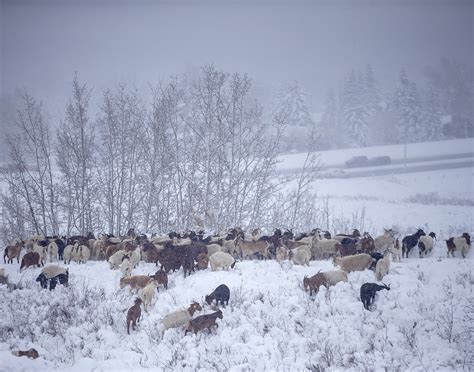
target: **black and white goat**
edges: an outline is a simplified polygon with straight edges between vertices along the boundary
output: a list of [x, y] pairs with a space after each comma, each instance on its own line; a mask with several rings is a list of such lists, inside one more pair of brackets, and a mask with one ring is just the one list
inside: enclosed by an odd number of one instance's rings
[[68, 284], [69, 273], [67, 268], [64, 268], [57, 265], [48, 265], [43, 268], [39, 276], [37, 277], [36, 282], [40, 282], [42, 288], [47, 288], [49, 282], [49, 289], [51, 290], [55, 288], [58, 283], [67, 286]]
[[416, 246], [421, 236], [426, 236], [426, 234], [422, 229], [418, 229], [414, 234], [410, 235], [404, 237], [402, 241], [402, 259], [404, 256], [408, 258], [409, 253], [413, 247], [414, 248]]

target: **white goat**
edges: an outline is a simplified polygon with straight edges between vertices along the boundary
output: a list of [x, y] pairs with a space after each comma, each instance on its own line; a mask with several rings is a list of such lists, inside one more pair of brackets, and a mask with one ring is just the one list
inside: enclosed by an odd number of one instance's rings
[[40, 257], [40, 262], [43, 266], [45, 262], [45, 257], [47, 253], [47, 247], [45, 247], [38, 245], [35, 242], [33, 245], [33, 251], [38, 253]]
[[76, 243], [74, 249], [72, 253], [74, 258], [77, 263], [85, 263], [89, 260], [90, 256], [90, 250], [87, 246]]
[[373, 261], [373, 259], [370, 255], [366, 254], [359, 254], [357, 255], [348, 256], [342, 257], [343, 258], [334, 256], [333, 261], [334, 265], [339, 266], [342, 270], [347, 272], [358, 271], [362, 271], [366, 269], [370, 268]]
[[391, 254], [389, 251], [385, 251], [385, 254], [383, 258], [377, 261], [376, 267], [375, 270], [375, 274], [378, 281], [382, 280], [384, 276], [388, 274], [390, 268]]
[[400, 262], [402, 255], [402, 250], [401, 248], [399, 238], [395, 239], [395, 242], [392, 248], [389, 250], [392, 255], [393, 259], [393, 261], [397, 261]]
[[419, 257], [421, 258], [429, 253], [431, 253], [434, 246], [434, 240], [431, 236], [427, 235], [420, 237], [418, 243], [419, 253]]
[[73, 257], [74, 246], [72, 245], [67, 245], [64, 250], [63, 254], [64, 264], [68, 263], [68, 265]]
[[118, 269], [122, 262], [125, 256], [130, 257], [128, 252], [124, 250], [120, 250], [112, 254], [108, 260], [111, 269]]
[[309, 266], [309, 262], [311, 258], [311, 251], [310, 246], [306, 245], [303, 245], [298, 247], [291, 250], [291, 260], [292, 260], [294, 264], [300, 265], [304, 265]]
[[219, 252], [223, 252], [223, 251], [222, 247], [218, 244], [209, 244], [207, 245], [206, 245], [208, 253], [208, 256], [211, 257], [214, 253]]
[[191, 320], [193, 316], [196, 311], [201, 311], [202, 309], [201, 305], [196, 302], [193, 302], [188, 309], [184, 310], [179, 310], [168, 314], [163, 318], [162, 323], [162, 337], [166, 330], [171, 328], [175, 328], [187, 325], [190, 320]]
[[152, 302], [155, 295], [157, 289], [158, 283], [155, 279], [151, 279], [149, 283], [139, 292], [139, 296], [142, 301], [144, 305], [145, 312], [148, 312], [148, 306], [150, 306]]
[[393, 248], [395, 241], [395, 237], [396, 233], [394, 230], [390, 229], [384, 229], [384, 234], [376, 237], [375, 239], [374, 237], [374, 242], [375, 248], [377, 252], [383, 252], [387, 250], [391, 250]]
[[49, 258], [49, 262], [53, 262], [53, 258], [54, 260], [55, 258], [58, 263], [58, 247], [55, 241], [52, 241], [47, 247], [47, 255]]
[[341, 246], [341, 244], [338, 240], [334, 239], [321, 239], [316, 233], [312, 239], [311, 251], [311, 255], [313, 259], [317, 258], [321, 258], [327, 255], [333, 256], [337, 253]]
[[124, 277], [130, 277], [133, 266], [130, 259], [127, 256], [122, 262], [122, 263], [120, 266], [120, 270], [122, 273]]
[[209, 257], [209, 261], [211, 268], [212, 271], [216, 271], [220, 268], [229, 269], [229, 267], [232, 268], [235, 266], [235, 261], [234, 257], [227, 253], [223, 252], [216, 252]]
[[134, 251], [131, 252], [130, 259], [131, 263], [133, 268], [137, 267], [141, 259], [141, 247], [137, 247]]

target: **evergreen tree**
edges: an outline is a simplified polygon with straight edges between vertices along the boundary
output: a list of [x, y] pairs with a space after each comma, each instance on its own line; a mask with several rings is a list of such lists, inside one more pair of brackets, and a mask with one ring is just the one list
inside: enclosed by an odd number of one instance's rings
[[273, 114], [283, 114], [287, 119], [288, 126], [297, 126], [310, 128], [315, 124], [311, 116], [311, 107], [308, 101], [308, 97], [297, 81], [295, 81], [282, 90], [273, 105]]
[[364, 77], [364, 89], [365, 87], [364, 96], [365, 102], [367, 109], [368, 113], [372, 116], [380, 110], [380, 95], [377, 86], [377, 84], [371, 65], [368, 63]]
[[398, 129], [398, 140], [401, 142], [415, 142], [419, 139], [422, 132], [422, 119], [421, 106], [416, 84], [408, 79], [406, 72], [403, 69], [400, 76], [398, 85], [392, 98], [389, 106], [391, 111], [397, 115], [398, 119], [397, 125]]
[[350, 144], [357, 146], [363, 146], [367, 145], [368, 130], [367, 121], [368, 112], [364, 103], [361, 84], [361, 76], [358, 80], [354, 71], [353, 70], [344, 84], [342, 95], [343, 117], [344, 126], [347, 132], [347, 136]]
[[427, 89], [426, 96], [423, 105], [422, 123], [423, 131], [425, 138], [429, 140], [438, 140], [444, 137], [442, 126], [441, 118], [442, 114], [440, 101], [440, 97], [439, 93], [434, 86], [430, 84]]
[[328, 149], [335, 148], [342, 144], [340, 143], [338, 113], [338, 107], [335, 93], [333, 89], [330, 89], [327, 94], [324, 110], [321, 119], [320, 130], [322, 149]]

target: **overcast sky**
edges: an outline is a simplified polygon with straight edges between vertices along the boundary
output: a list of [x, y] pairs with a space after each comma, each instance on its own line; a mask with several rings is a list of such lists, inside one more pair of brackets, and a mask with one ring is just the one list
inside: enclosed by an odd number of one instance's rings
[[210, 62], [227, 71], [247, 72], [261, 89], [272, 89], [287, 81], [298, 80], [312, 97], [312, 104], [319, 106], [328, 87], [335, 87], [352, 68], [364, 70], [367, 63], [371, 63], [378, 79], [385, 85], [390, 85], [404, 66], [411, 77], [420, 78], [423, 65], [436, 63], [442, 56], [450, 56], [465, 63], [473, 64], [474, 58], [474, 1], [449, 0], [445, 1], [408, 0], [382, 1], [324, 1], [280, 0], [274, 1], [226, 0], [125, 2], [67, 1], [1, 1], [1, 92], [12, 93], [17, 86], [26, 88], [45, 101], [50, 108], [62, 109], [70, 93], [74, 72], [78, 71], [80, 80], [92, 87], [94, 96], [100, 96], [102, 90], [119, 82], [126, 82], [140, 89], [174, 74], [180, 74]]

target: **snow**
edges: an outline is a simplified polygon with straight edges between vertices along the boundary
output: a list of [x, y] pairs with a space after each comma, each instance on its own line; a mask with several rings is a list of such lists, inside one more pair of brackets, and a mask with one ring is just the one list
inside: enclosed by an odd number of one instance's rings
[[[0, 285], [0, 371], [23, 371], [150, 370], [217, 371], [308, 370], [422, 370], [473, 370], [474, 254], [471, 248], [467, 258], [446, 258], [445, 238], [467, 231], [474, 236], [474, 169], [465, 168], [417, 173], [345, 179], [323, 179], [316, 182], [318, 196], [329, 200], [332, 216], [346, 218], [358, 214], [366, 230], [377, 236], [384, 227], [396, 227], [401, 236], [419, 227], [436, 232], [438, 238], [433, 253], [426, 258], [419, 259], [416, 247], [408, 259], [393, 263], [383, 282], [391, 285], [391, 290], [378, 292], [372, 312], [364, 310], [359, 298], [360, 286], [366, 282], [376, 282], [374, 272], [368, 271], [349, 273], [349, 281], [321, 291], [311, 297], [302, 287], [303, 276], [335, 268], [330, 260], [311, 261], [308, 267], [296, 266], [285, 260], [281, 265], [274, 261], [239, 261], [233, 270], [213, 272], [209, 270], [199, 271], [184, 279], [182, 270], [169, 274], [169, 290], [160, 289], [148, 314], [143, 311], [137, 330], [127, 336], [125, 321], [127, 309], [132, 306], [136, 295], [125, 289], [119, 289], [120, 271], [110, 269], [106, 262], [70, 263], [70, 287], [58, 286], [54, 291], [42, 290], [35, 280], [41, 269], [29, 269], [20, 274], [18, 264], [0, 264], [7, 272], [10, 282], [20, 284], [23, 289], [10, 292], [5, 285]], [[161, 337], [160, 321], [167, 313], [186, 308], [194, 300], [204, 304], [204, 297], [221, 284], [226, 284], [231, 292], [229, 307], [223, 308], [223, 319], [217, 319], [218, 328], [213, 331], [184, 336], [183, 329], [170, 329]], [[448, 141], [423, 145], [417, 154], [414, 147], [408, 150], [414, 155], [468, 153], [473, 140], [457, 141], [449, 145]], [[393, 153], [377, 153], [375, 148], [351, 150], [331, 160], [335, 164], [361, 152], [369, 156], [388, 154], [394, 157], [400, 146], [393, 146]], [[28, 350], [31, 346], [38, 350], [40, 357], [35, 360], [13, 356], [12, 350]], [[158, 269], [152, 264], [141, 263], [133, 274], [152, 274]], [[297, 155], [287, 155], [288, 163], [297, 166]], [[214, 311], [213, 307], [205, 305], [199, 315]]]

